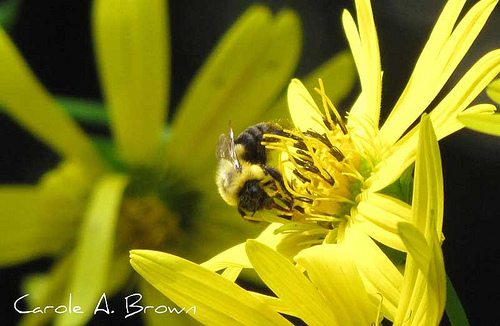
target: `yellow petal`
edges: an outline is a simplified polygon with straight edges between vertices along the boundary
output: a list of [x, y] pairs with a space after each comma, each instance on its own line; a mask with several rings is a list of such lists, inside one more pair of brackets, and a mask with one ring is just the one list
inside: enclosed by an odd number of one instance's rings
[[500, 48], [488, 53], [476, 62], [473, 66], [461, 79], [442, 101], [436, 107], [430, 114], [438, 140], [457, 130], [455, 130], [448, 125], [456, 123], [456, 116], [467, 107], [487, 86], [500, 72]]
[[65, 214], [60, 214], [56, 211], [46, 212], [44, 199], [38, 187], [30, 186], [4, 186], [0, 188], [0, 228], [1, 232], [0, 251], [0, 265], [9, 265], [22, 262], [45, 255], [50, 255], [55, 253], [71, 240], [74, 235], [73, 229], [77, 226], [75, 221], [65, 219]]
[[439, 91], [441, 89], [435, 89], [434, 84], [429, 82], [429, 71], [433, 72], [431, 76], [435, 78], [440, 74], [436, 74], [435, 62], [441, 50], [446, 43], [451, 33], [466, 0], [453, 0], [447, 2], [435, 25], [427, 42], [417, 62], [410, 78], [402, 94], [381, 129], [382, 136], [386, 143], [394, 143], [408, 127], [421, 113]]
[[500, 104], [500, 79], [497, 79], [494, 81], [488, 86], [486, 91], [489, 97], [495, 102]]
[[424, 324], [437, 324], [441, 318], [444, 310], [446, 291], [446, 279], [440, 243], [444, 200], [442, 175], [438, 144], [429, 117], [424, 115], [420, 124], [419, 139], [415, 170], [415, 178], [413, 194], [413, 213], [412, 224], [402, 223], [397, 227], [409, 254], [406, 263], [400, 302], [394, 324], [399, 325], [407, 323]]
[[96, 169], [102, 168], [102, 163], [96, 151], [91, 142], [77, 125], [51, 97], [35, 77], [3, 29], [0, 28], [0, 105], [17, 122], [65, 158], [83, 160]]
[[475, 4], [467, 13], [455, 28], [446, 43], [441, 50], [439, 54], [439, 60], [436, 64], [444, 67], [441, 78], [446, 81], [461, 61], [481, 31], [493, 10], [498, 2], [498, 0], [482, 0]]
[[99, 0], [94, 2], [93, 13], [93, 23], [97, 60], [103, 89], [110, 115], [113, 132], [120, 153], [125, 161], [131, 164], [144, 165], [157, 158], [168, 102], [170, 66], [170, 52], [168, 38], [167, 6], [164, 0], [142, 1]]
[[[136, 305], [157, 307], [160, 306], [164, 306], [173, 310], [174, 307], [180, 310], [176, 305], [151, 285], [142, 278], [139, 282], [139, 293], [143, 297], [136, 296], [132, 297], [130, 302], [140, 299], [142, 300]], [[173, 326], [178, 326], [198, 325], [200, 324], [187, 314], [183, 313], [168, 313], [164, 314], [156, 313], [143, 313], [144, 317], [145, 317], [146, 325], [151, 326], [162, 326], [166, 325]], [[126, 265], [130, 268], [129, 264]]]
[[131, 264], [135, 270], [157, 289], [174, 302], [181, 308], [185, 308], [186, 314], [189, 310], [190, 316], [207, 325], [270, 325], [290, 325], [286, 320], [243, 289], [219, 275], [182, 258], [169, 254], [145, 250], [134, 250], [130, 252]]
[[477, 131], [496, 136], [500, 136], [500, 114], [493, 114], [495, 115], [487, 114], [479, 114], [462, 114], [458, 116], [458, 120], [463, 123], [466, 127], [471, 129]]
[[354, 226], [360, 228], [374, 239], [390, 247], [402, 251], [406, 250], [398, 234], [397, 227], [398, 223], [410, 221], [411, 211], [409, 206], [401, 201], [385, 195], [373, 193], [367, 193], [362, 195], [362, 199], [355, 209], [351, 212]]
[[444, 197], [442, 168], [440, 154], [437, 139], [428, 116], [424, 115], [420, 124], [419, 141], [415, 166], [415, 172], [413, 196], [412, 203], [413, 216], [412, 220], [414, 225], [423, 233], [427, 236], [424, 232], [431, 220], [435, 220], [436, 232], [440, 236], [442, 228], [444, 207]]
[[377, 127], [379, 122], [381, 99], [381, 89], [382, 75], [378, 42], [378, 37], [376, 31], [371, 5], [369, 0], [356, 0], [357, 29], [352, 18], [346, 11], [343, 16], [344, 27], [357, 66], [360, 80], [363, 99], [363, 104], [350, 112], [351, 115], [363, 116], [372, 122], [370, 123]]
[[285, 257], [265, 245], [253, 240], [248, 240], [246, 246], [247, 253], [252, 265], [259, 276], [274, 293], [282, 300], [284, 304], [290, 307], [296, 316], [300, 318], [309, 325], [324, 325], [325, 321], [333, 325], [338, 325], [339, 323], [330, 306], [335, 307], [332, 303], [328, 302], [311, 282]]
[[260, 293], [249, 291], [252, 295], [258, 299], [263, 302], [272, 309], [279, 312], [283, 314], [285, 314], [299, 318], [292, 309], [292, 308], [287, 305], [280, 299], [276, 297], [272, 296], [264, 295]]
[[454, 25], [457, 16], [464, 2], [460, 1], [450, 1], [445, 8], [415, 68], [411, 78], [401, 97], [382, 128], [381, 133], [384, 143], [393, 144], [411, 124], [425, 109], [429, 105], [439, 92], [460, 62], [483, 27], [496, 4], [497, 0], [484, 0], [477, 3], [456, 26], [451, 34], [449, 34]]
[[423, 272], [425, 277], [428, 277], [427, 273], [429, 272], [429, 266], [432, 254], [430, 249], [425, 238], [422, 234], [413, 224], [409, 223], [399, 223], [398, 228], [399, 233], [406, 248], [408, 252], [411, 256], [417, 268]]
[[75, 251], [74, 268], [69, 287], [73, 296], [78, 299], [79, 304], [82, 308], [83, 314], [62, 314], [57, 316], [56, 325], [71, 325], [84, 323], [92, 316], [95, 306], [105, 289], [110, 265], [115, 244], [114, 240], [116, 223], [118, 218], [122, 195], [128, 180], [122, 175], [105, 175], [97, 185], [90, 199], [89, 206], [80, 231], [80, 236]]
[[[441, 139], [462, 128], [464, 125], [458, 121], [457, 117], [480, 93], [500, 72], [500, 48], [488, 53], [476, 62], [473, 66], [461, 79], [442, 101], [431, 111], [430, 116], [438, 139]], [[386, 186], [399, 177], [402, 171], [413, 162], [417, 143], [419, 125], [412, 129], [401, 139], [397, 142], [396, 146], [390, 156], [381, 162], [377, 172], [377, 178], [373, 180], [369, 191], [376, 191], [381, 189]], [[477, 106], [473, 111], [477, 110], [481, 112], [485, 111], [483, 106], [479, 107]]]
[[[406, 262], [400, 299], [396, 316], [395, 315], [394, 324], [396, 326], [409, 324], [426, 325], [426, 323], [422, 321], [419, 323], [413, 321], [417, 320], [417, 311], [425, 308], [432, 309], [425, 304], [427, 304], [425, 296], [426, 288], [426, 281], [422, 273], [420, 273], [411, 255], [409, 255]], [[401, 233], [404, 238], [404, 230]], [[413, 248], [409, 248], [411, 251]]]
[[329, 244], [325, 244], [312, 247], [308, 249], [301, 251], [296, 258], [297, 263], [305, 269], [312, 282], [319, 290], [328, 302], [330, 307], [335, 311], [336, 321], [341, 325], [369, 325], [376, 322], [377, 306], [371, 303], [356, 266], [349, 253], [344, 246]]
[[287, 98], [290, 114], [295, 127], [303, 131], [306, 131], [310, 129], [320, 132], [324, 132], [324, 126], [322, 122], [322, 117], [321, 112], [309, 92], [301, 82], [297, 79], [293, 79], [289, 85], [287, 93]]
[[368, 187], [368, 191], [373, 192], [380, 191], [391, 184], [398, 179], [407, 168], [414, 162], [417, 143], [418, 140], [416, 130], [412, 130], [392, 148], [392, 152], [388, 156], [381, 160], [379, 164], [375, 168], [370, 178], [365, 182]]
[[[212, 271], [218, 271], [230, 267], [252, 268], [252, 266], [247, 256], [245, 247], [246, 243], [241, 243], [224, 251], [200, 265]], [[282, 235], [275, 235], [274, 231], [281, 227], [281, 224], [273, 223], [268, 226], [255, 240], [274, 248], [276, 247], [283, 237]]]
[[[237, 134], [249, 125], [257, 122], [259, 117], [283, 89], [296, 65], [301, 45], [301, 33], [299, 19], [292, 10], [283, 10], [273, 17], [267, 8], [260, 6], [253, 6], [233, 25], [211, 54], [192, 82], [177, 110], [173, 123], [171, 136], [167, 148], [170, 162], [173, 158], [176, 163], [195, 165], [205, 169], [208, 163], [203, 158], [213, 157], [213, 150], [220, 134], [228, 131], [228, 120]], [[201, 159], [185, 161], [185, 158], [195, 155]]]
[[351, 227], [346, 230], [342, 244], [349, 253], [361, 276], [364, 284], [367, 290], [371, 295], [372, 299], [380, 301], [381, 294], [383, 298], [381, 303], [384, 314], [391, 320], [393, 320], [396, 312], [400, 296], [400, 290], [403, 277], [397, 268], [385, 254], [380, 249], [372, 239], [355, 227]]

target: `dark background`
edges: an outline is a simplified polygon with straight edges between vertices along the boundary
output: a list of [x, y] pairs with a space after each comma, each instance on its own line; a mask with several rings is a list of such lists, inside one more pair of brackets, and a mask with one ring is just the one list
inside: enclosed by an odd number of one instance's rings
[[[472, 325], [495, 325], [499, 319], [497, 309], [487, 309], [485, 305], [496, 308], [500, 305], [500, 296], [498, 278], [500, 274], [500, 252], [498, 220], [500, 216], [497, 206], [500, 202], [500, 139], [463, 130], [440, 142], [445, 180], [445, 214], [444, 231], [446, 240], [443, 246], [447, 271], [465, 307]], [[51, 93], [97, 99], [101, 97], [94, 61], [90, 31], [90, 1], [48, 0], [44, 1], [24, 0], [20, 9], [18, 20], [9, 33], [35, 73]], [[417, 58], [444, 2], [428, 0], [423, 1], [377, 0], [373, 3], [381, 50], [384, 75], [383, 107], [390, 108], [402, 90]], [[175, 107], [191, 79], [221, 35], [253, 1], [232, 0], [216, 1], [173, 1], [170, 5], [172, 56], [172, 84], [171, 108]], [[261, 1], [276, 10], [286, 6], [296, 9], [301, 18], [304, 30], [304, 46], [296, 76], [303, 76], [346, 45], [340, 21], [341, 9], [352, 5], [350, 0], [322, 0], [318, 1]], [[4, 115], [0, 115], [0, 183], [32, 183], [59, 161], [56, 155]], [[19, 283], [23, 273], [45, 269], [48, 263], [44, 260], [0, 271], [0, 290], [2, 325], [13, 324], [18, 316], [12, 309], [12, 302], [20, 296]], [[472, 49], [452, 79], [456, 81], [467, 68], [484, 53], [500, 45], [500, 17], [498, 7]], [[112, 320], [107, 319], [101, 322], [108, 324]], [[129, 323], [140, 323], [137, 319]]]

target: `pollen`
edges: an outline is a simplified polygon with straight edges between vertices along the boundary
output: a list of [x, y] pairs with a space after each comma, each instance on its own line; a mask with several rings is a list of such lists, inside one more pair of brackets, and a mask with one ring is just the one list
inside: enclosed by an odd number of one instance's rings
[[280, 157], [279, 168], [283, 176], [283, 181], [285, 189], [293, 199], [289, 220], [294, 222], [313, 223], [328, 229], [335, 229], [342, 223], [348, 221], [350, 209], [355, 205], [355, 198], [360, 192], [364, 177], [360, 170], [363, 158], [356, 150], [350, 136], [349, 131], [331, 100], [325, 94], [323, 85], [320, 79], [320, 87], [316, 90], [322, 98], [323, 109], [321, 113], [322, 121], [318, 121], [323, 130], [310, 130], [303, 131], [296, 129], [285, 130], [279, 135], [265, 135], [264, 142], [267, 149], [279, 152]]

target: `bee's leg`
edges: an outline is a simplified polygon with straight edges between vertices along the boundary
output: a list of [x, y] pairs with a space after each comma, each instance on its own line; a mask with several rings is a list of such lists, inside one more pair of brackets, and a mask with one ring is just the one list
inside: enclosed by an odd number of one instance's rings
[[282, 184], [284, 189], [283, 179], [282, 175], [280, 173], [277, 169], [264, 165], [262, 167], [265, 172], [272, 177], [272, 178], [280, 183], [281, 186]]
[[238, 208], [238, 212], [244, 219], [247, 215], [239, 206]]

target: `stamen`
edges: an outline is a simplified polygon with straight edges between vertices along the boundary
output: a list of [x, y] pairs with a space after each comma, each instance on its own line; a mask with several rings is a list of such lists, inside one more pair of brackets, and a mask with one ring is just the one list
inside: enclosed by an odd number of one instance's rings
[[336, 123], [340, 128], [345, 136], [348, 132], [348, 131], [338, 111], [333, 104], [333, 103], [330, 99], [326, 94], [324, 88], [323, 82], [321, 78], [318, 79], [318, 80], [320, 87], [319, 89], [315, 87], [315, 91], [318, 92], [321, 97], [322, 97], [323, 107], [325, 111], [325, 115], [328, 121], [333, 125], [334, 125], [331, 113], [333, 113], [335, 117]]

